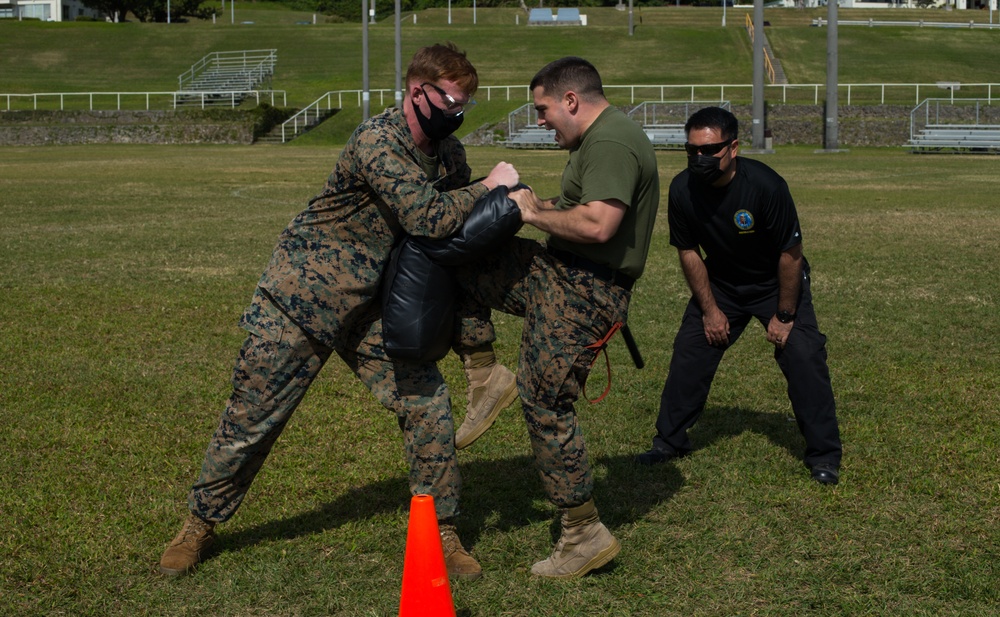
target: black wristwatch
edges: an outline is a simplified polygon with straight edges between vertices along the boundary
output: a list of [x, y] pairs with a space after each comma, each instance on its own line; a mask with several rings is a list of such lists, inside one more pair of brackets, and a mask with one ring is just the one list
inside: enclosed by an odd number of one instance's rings
[[783, 310], [779, 310], [775, 315], [779, 322], [785, 324], [792, 323], [795, 319], [796, 315], [788, 311]]

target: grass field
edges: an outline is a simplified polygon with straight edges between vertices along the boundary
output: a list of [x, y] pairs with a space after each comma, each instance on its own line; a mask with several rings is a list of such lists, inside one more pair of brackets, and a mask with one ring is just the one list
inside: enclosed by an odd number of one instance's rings
[[[486, 570], [483, 580], [451, 587], [460, 616], [713, 615], [988, 615], [998, 607], [1000, 380], [996, 197], [1000, 184], [994, 157], [913, 156], [894, 149], [853, 149], [846, 155], [815, 155], [811, 149], [785, 148], [764, 159], [788, 179], [799, 208], [821, 326], [827, 335], [845, 450], [842, 482], [833, 489], [814, 484], [801, 463], [802, 444], [761, 329], [752, 326], [723, 363], [689, 458], [657, 469], [635, 468], [631, 457], [648, 446], [673, 334], [687, 296], [661, 215], [648, 270], [636, 289], [630, 322], [647, 361], [645, 370], [632, 368], [620, 339], [611, 344], [615, 390], [602, 404], [578, 406], [596, 470], [596, 497], [603, 518], [624, 545], [612, 568], [577, 581], [534, 580], [527, 569], [551, 550], [553, 517], [532, 467], [523, 420], [511, 409], [483, 439], [459, 457], [465, 484], [460, 532]], [[406, 469], [396, 423], [336, 360], [329, 364], [279, 442], [239, 514], [220, 529], [217, 553], [192, 577], [168, 581], [155, 574], [157, 559], [185, 514], [185, 495], [228, 392], [229, 370], [243, 337], [236, 324], [280, 230], [320, 188], [337, 152], [329, 147], [86, 147], [0, 148], [3, 327], [0, 331], [0, 615], [383, 616], [397, 613], [406, 531]], [[471, 148], [470, 157], [479, 174], [506, 158], [544, 195], [555, 192], [566, 154]], [[498, 315], [501, 359], [513, 363], [520, 320]], [[456, 415], [463, 413], [459, 365], [451, 356], [441, 364], [456, 392]], [[659, 154], [664, 180], [682, 167], [682, 154]], [[604, 376], [596, 370], [589, 389], [599, 391]]]
[[[675, 329], [688, 294], [661, 215], [647, 273], [636, 288], [630, 320], [648, 367], [636, 371], [619, 339], [611, 345], [615, 389], [604, 403], [578, 406], [597, 473], [597, 506], [624, 548], [612, 568], [579, 581], [533, 580], [527, 569], [551, 549], [553, 513], [539, 487], [519, 410], [511, 409], [460, 461], [465, 484], [460, 532], [484, 567], [484, 579], [451, 587], [460, 616], [720, 615], [990, 615], [998, 607], [1000, 382], [996, 195], [1000, 186], [995, 157], [914, 156], [895, 149], [853, 149], [845, 155], [815, 155], [811, 148], [783, 148], [764, 159], [788, 179], [799, 206], [821, 328], [827, 336], [845, 449], [842, 483], [833, 489], [815, 485], [800, 462], [803, 446], [761, 329], [752, 326], [723, 363], [703, 419], [694, 432], [694, 455], [654, 471], [632, 466], [632, 456], [648, 447]], [[384, 616], [397, 614], [409, 501], [401, 440], [394, 421], [336, 360], [327, 367], [281, 439], [237, 517], [221, 528], [216, 554], [192, 577], [168, 581], [156, 574], [157, 559], [185, 514], [185, 497], [227, 395], [230, 368], [243, 336], [236, 324], [279, 232], [319, 189], [359, 112], [347, 110], [291, 147], [119, 146], [0, 148], [0, 289], [5, 293], [0, 343], [0, 615]], [[313, 16], [255, 3], [237, 7], [237, 22], [174, 24], [52, 24], [0, 21], [0, 92], [174, 89], [177, 75], [211, 50], [278, 48], [275, 88], [288, 90], [290, 106], [303, 106], [325, 91], [360, 87], [360, 25], [299, 25]], [[427, 10], [403, 23], [404, 50], [450, 38], [469, 51], [485, 85], [524, 84], [544, 62], [572, 52], [593, 58], [608, 83], [749, 83], [751, 53], [740, 9], [729, 9], [727, 28], [720, 28], [721, 9], [643, 8], [634, 38], [623, 36], [627, 15], [612, 9], [588, 9], [588, 28], [532, 29], [514, 26], [516, 9], [472, 10]], [[996, 31], [841, 27], [841, 82], [993, 82], [1000, 55]], [[824, 81], [826, 30], [808, 25], [827, 10], [768, 10], [769, 38], [793, 83]], [[566, 153], [514, 151], [471, 147], [474, 170], [484, 175], [499, 158], [513, 161], [541, 194], [555, 194]], [[393, 86], [392, 25], [384, 19], [372, 28], [372, 88]], [[986, 12], [840, 10], [842, 19], [986, 20]], [[514, 363], [520, 320], [498, 314], [500, 357]], [[511, 109], [508, 103], [480, 101], [469, 124], [497, 122]], [[459, 364], [450, 356], [441, 365], [454, 388], [456, 415], [465, 411]], [[685, 163], [680, 153], [659, 153], [664, 184]], [[603, 371], [594, 371], [590, 391], [603, 387]]]

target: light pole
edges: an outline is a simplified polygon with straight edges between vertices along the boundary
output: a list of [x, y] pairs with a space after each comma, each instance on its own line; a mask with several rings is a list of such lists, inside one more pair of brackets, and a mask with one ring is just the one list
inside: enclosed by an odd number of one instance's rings
[[362, 95], [362, 107], [363, 121], [367, 120], [370, 116], [369, 68], [368, 43], [368, 21], [367, 10], [368, 0], [362, 0], [362, 26], [363, 63], [362, 70], [363, 74]]
[[754, 150], [765, 150], [764, 131], [764, 112], [765, 108], [764, 91], [764, 78], [763, 15], [764, 11], [763, 0], [754, 0], [753, 21], [753, 80], [751, 142]]
[[398, 109], [402, 110], [402, 73], [401, 50], [401, 0], [395, 0], [395, 102]]
[[727, 5], [729, 1], [730, 0], [721, 0], [722, 4], [723, 11], [722, 14], [722, 21], [721, 25], [723, 28], [726, 27], [726, 15]]
[[452, 23], [451, 1], [452, 0], [448, 0], [448, 24], [451, 25]]
[[827, 93], [825, 111], [824, 148], [828, 151], [835, 151], [839, 148], [838, 111], [838, 16], [837, 12], [838, 4], [837, 0], [829, 0], [828, 5], [827, 69]]

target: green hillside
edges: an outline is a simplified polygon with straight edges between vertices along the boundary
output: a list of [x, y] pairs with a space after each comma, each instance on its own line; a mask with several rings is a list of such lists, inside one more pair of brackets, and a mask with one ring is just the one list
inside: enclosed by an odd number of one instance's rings
[[[0, 20], [0, 93], [119, 91], [170, 91], [176, 89], [178, 76], [204, 55], [214, 51], [276, 48], [279, 53], [273, 88], [286, 91], [290, 106], [303, 106], [328, 90], [360, 88], [362, 65], [361, 25], [313, 23], [311, 14], [258, 8], [237, 10], [235, 25], [227, 17], [216, 22], [166, 24], [48, 23]], [[721, 28], [721, 8], [659, 7], [635, 11], [635, 35], [628, 37], [626, 12], [603, 8], [587, 9], [588, 27], [526, 27], [524, 13], [515, 9], [481, 9], [476, 12], [477, 24], [472, 25], [472, 9], [454, 9], [449, 27], [446, 9], [434, 9], [404, 16], [401, 32], [404, 62], [419, 45], [451, 39], [467, 50], [479, 69], [483, 85], [525, 84], [542, 64], [562, 55], [577, 54], [593, 59], [609, 84], [658, 83], [678, 84], [717, 83], [743, 84], [752, 82], [752, 46], [743, 27], [748, 9], [729, 8], [726, 28]], [[989, 81], [1000, 61], [999, 31], [963, 29], [840, 27], [840, 81], [856, 83], [876, 82]], [[771, 25], [765, 30], [792, 83], [824, 83], [826, 69], [826, 29], [810, 26], [812, 17], [825, 16], [825, 10], [768, 9], [764, 17]], [[391, 88], [394, 84], [394, 28], [391, 18], [370, 26], [370, 76], [372, 88]], [[915, 19], [941, 19], [971, 12], [907, 11]], [[866, 18], [879, 12], [842, 10], [841, 18]], [[900, 19], [901, 11], [888, 11], [890, 18]]]
[[[362, 87], [362, 25], [328, 22], [320, 15], [286, 10], [274, 4], [253, 3], [215, 21], [168, 24], [48, 23], [0, 20], [0, 95], [54, 92], [171, 92], [177, 89], [178, 76], [210, 52], [274, 48], [279, 54], [272, 87], [285, 93], [287, 107], [302, 108], [331, 90], [356, 90]], [[610, 8], [587, 8], [587, 27], [528, 27], [524, 12], [514, 8], [480, 9], [463, 8], [448, 9], [433, 9], [403, 15], [401, 30], [403, 65], [418, 46], [449, 40], [466, 49], [479, 70], [481, 86], [525, 85], [542, 64], [565, 55], [582, 55], [597, 64], [606, 84], [751, 84], [753, 48], [744, 26], [750, 9], [729, 8], [722, 28], [722, 8], [660, 7], [634, 11], [635, 34], [628, 36], [628, 13]], [[984, 67], [1000, 66], [1000, 30], [840, 26], [839, 75], [841, 83], [933, 83], [937, 81], [989, 82], [997, 73]], [[825, 84], [827, 29], [812, 26], [812, 19], [827, 16], [826, 9], [766, 9], [766, 34], [792, 84]], [[391, 89], [395, 85], [394, 24], [391, 16], [369, 27], [370, 88]], [[983, 16], [969, 11], [883, 11], [841, 9], [841, 19], [912, 19], [961, 21]], [[483, 91], [464, 131], [503, 121], [508, 113], [527, 101], [525, 94], [497, 100]], [[341, 142], [362, 117], [356, 98], [345, 100], [344, 110], [308, 139]], [[394, 101], [374, 97], [372, 110]], [[31, 104], [29, 99], [19, 99], [22, 108]], [[8, 103], [0, 96], [0, 110]]]

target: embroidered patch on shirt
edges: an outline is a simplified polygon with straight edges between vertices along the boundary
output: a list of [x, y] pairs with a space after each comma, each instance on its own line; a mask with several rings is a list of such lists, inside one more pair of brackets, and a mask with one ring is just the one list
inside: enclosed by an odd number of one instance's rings
[[748, 232], [754, 227], [754, 220], [752, 214], [743, 208], [735, 213], [734, 218], [734, 222], [739, 229], [743, 232]]

